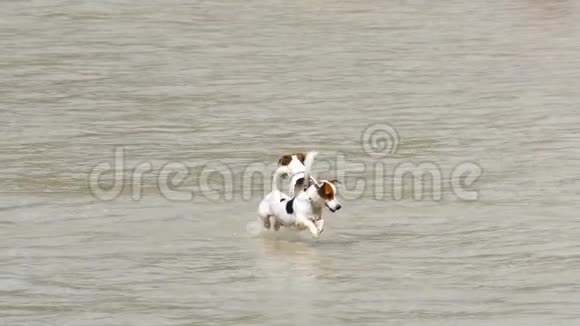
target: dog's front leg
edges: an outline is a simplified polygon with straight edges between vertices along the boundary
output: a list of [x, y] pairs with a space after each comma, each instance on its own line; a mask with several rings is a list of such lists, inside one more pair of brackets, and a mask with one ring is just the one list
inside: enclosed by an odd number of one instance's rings
[[308, 228], [314, 238], [318, 238], [319, 234], [319, 232], [316, 225], [311, 221], [307, 219], [304, 219], [300, 224]]
[[314, 222], [318, 230], [318, 232], [320, 235], [323, 231], [324, 227], [324, 219], [320, 218]]

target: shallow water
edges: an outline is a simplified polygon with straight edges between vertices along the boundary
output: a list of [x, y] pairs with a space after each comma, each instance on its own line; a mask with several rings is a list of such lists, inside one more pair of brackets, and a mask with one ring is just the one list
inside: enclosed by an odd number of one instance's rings
[[[437, 5], [424, 1], [298, 1], [290, 2], [182, 1], [146, 2], [126, 0], [113, 2], [9, 1], [1, 2], [0, 41], [0, 323], [4, 325], [349, 325], [354, 324], [459, 325], [577, 325], [580, 319], [580, 224], [577, 199], [580, 194], [579, 141], [580, 37], [577, 26], [580, 15], [576, 1], [515, 1], [498, 5], [482, 1], [451, 1]], [[342, 211], [325, 214], [327, 227], [319, 240], [285, 230], [253, 236], [245, 228], [256, 219], [255, 210], [280, 154], [311, 149], [321, 152], [314, 167], [318, 177], [339, 177]], [[429, 163], [440, 174], [442, 185], [438, 192], [426, 185], [424, 198], [413, 199], [418, 190], [400, 184], [394, 175], [404, 163]], [[123, 147], [123, 190], [95, 192], [90, 175], [102, 162], [113, 162], [115, 150]], [[482, 176], [465, 188], [478, 194], [477, 200], [464, 200], [456, 190], [454, 170], [481, 167]], [[387, 149], [368, 148], [365, 129], [377, 123], [390, 125]], [[188, 168], [183, 184], [164, 186], [170, 174]], [[149, 167], [141, 182], [132, 175], [136, 166]], [[262, 171], [253, 181], [247, 177], [252, 170]], [[105, 173], [104, 184], [114, 177]]]

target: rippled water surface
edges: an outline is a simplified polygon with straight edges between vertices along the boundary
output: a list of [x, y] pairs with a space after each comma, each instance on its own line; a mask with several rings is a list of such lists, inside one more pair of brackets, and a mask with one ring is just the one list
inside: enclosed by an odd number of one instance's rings
[[[580, 321], [580, 226], [578, 198], [580, 191], [580, 94], [580, 12], [577, 1], [412, 1], [135, 1], [2, 1], [0, 6], [0, 325], [577, 325]], [[281, 154], [310, 149], [320, 151], [314, 169], [319, 177], [340, 177], [343, 209], [334, 214], [326, 211], [327, 227], [318, 240], [288, 231], [255, 236], [245, 229], [254, 219], [264, 184], [243, 177], [256, 166], [268, 180]], [[400, 163], [432, 163], [442, 177], [441, 199], [434, 201], [426, 186], [425, 197], [416, 200], [408, 187], [398, 199], [394, 172]], [[106, 202], [96, 195], [88, 174], [104, 169], [121, 147], [124, 163], [116, 167], [125, 177], [123, 192]], [[365, 151], [364, 129], [375, 123], [390, 124], [400, 139], [384, 158]], [[452, 186], [457, 165], [469, 161], [484, 172], [468, 189], [479, 193], [477, 201], [461, 200]], [[170, 168], [189, 167], [183, 182], [159, 188], [158, 180], [175, 176]], [[145, 170], [142, 184], [130, 176], [138, 165]], [[114, 173], [104, 173], [102, 182], [107, 185]], [[103, 188], [101, 195], [116, 193]], [[367, 186], [356, 190], [356, 182]]]

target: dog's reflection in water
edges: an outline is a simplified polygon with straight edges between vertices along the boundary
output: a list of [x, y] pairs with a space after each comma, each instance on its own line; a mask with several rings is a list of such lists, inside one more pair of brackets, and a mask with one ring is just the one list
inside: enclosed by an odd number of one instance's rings
[[265, 254], [285, 256], [289, 255], [296, 256], [312, 257], [317, 255], [316, 249], [309, 243], [295, 233], [293, 234], [289, 231], [281, 237], [274, 238], [264, 237], [262, 240]]
[[259, 247], [261, 248], [258, 253], [258, 260], [262, 262], [262, 267], [265, 272], [273, 277], [280, 277], [280, 275], [288, 275], [289, 271], [292, 271], [292, 278], [309, 279], [316, 278], [321, 272], [320, 268], [322, 263], [318, 248], [316, 248], [316, 244], [308, 241], [295, 232], [289, 231], [281, 231], [275, 238], [272, 236], [266, 236], [262, 237]]

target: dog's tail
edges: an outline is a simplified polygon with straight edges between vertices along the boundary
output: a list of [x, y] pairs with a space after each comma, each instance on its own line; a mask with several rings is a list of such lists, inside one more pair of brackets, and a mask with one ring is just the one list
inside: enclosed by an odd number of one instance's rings
[[318, 152], [312, 151], [311, 151], [306, 154], [306, 157], [304, 163], [305, 168], [304, 171], [304, 186], [309, 187], [311, 183], [311, 174], [312, 166], [314, 159], [318, 154]]
[[279, 191], [278, 188], [277, 183], [278, 185], [279, 177], [282, 175], [287, 175], [291, 173], [291, 171], [289, 167], [287, 166], [280, 166], [275, 172], [272, 179], [272, 191]]

